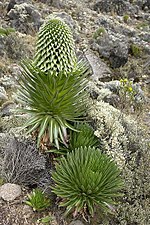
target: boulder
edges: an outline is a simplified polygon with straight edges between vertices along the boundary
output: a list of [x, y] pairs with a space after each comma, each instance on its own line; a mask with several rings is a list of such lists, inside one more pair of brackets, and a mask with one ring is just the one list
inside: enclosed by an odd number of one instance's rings
[[110, 53], [109, 60], [111, 64], [111, 67], [114, 68], [118, 68], [125, 65], [127, 63], [128, 59], [128, 45], [124, 43], [120, 43], [122, 42], [118, 43], [118, 45], [116, 42], [116, 46], [114, 46]]
[[125, 65], [127, 63], [128, 59], [128, 43], [125, 39], [120, 36], [120, 39], [119, 37], [115, 37], [112, 32], [109, 36], [105, 36], [101, 37], [94, 41], [91, 47], [93, 48], [91, 49], [98, 51], [100, 55], [101, 56], [106, 59], [108, 59], [112, 68], [118, 68]]
[[18, 185], [16, 184], [6, 183], [0, 187], [0, 196], [3, 200], [8, 201], [12, 201], [14, 200], [21, 195], [21, 187]]
[[89, 63], [92, 69], [92, 71], [93, 73], [91, 78], [94, 80], [98, 80], [105, 81], [111, 80], [112, 76], [112, 72], [111, 71], [105, 62], [104, 62], [99, 58], [101, 57], [99, 57], [91, 51], [86, 51], [85, 54], [85, 56]]
[[10, 21], [10, 25], [18, 31], [23, 33], [32, 34], [33, 30], [38, 31], [38, 30], [42, 23], [41, 16], [41, 15], [37, 9], [31, 4], [24, 2], [20, 4], [16, 4], [8, 11], [7, 15]]
[[124, 15], [126, 13], [133, 15], [138, 13], [139, 9], [138, 7], [133, 5], [129, 2], [125, 0], [101, 0], [94, 3], [93, 7], [95, 11], [100, 12], [111, 13], [115, 13], [119, 15]]

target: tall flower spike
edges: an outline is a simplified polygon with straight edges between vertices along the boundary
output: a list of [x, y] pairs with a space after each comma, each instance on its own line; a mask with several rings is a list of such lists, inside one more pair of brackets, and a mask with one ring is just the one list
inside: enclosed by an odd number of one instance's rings
[[36, 47], [37, 49], [34, 61], [34, 64], [42, 70], [42, 71], [47, 72], [58, 75], [61, 72], [63, 72], [66, 76], [68, 72], [72, 72], [72, 70], [76, 68], [75, 67], [77, 60], [75, 52], [75, 46], [72, 33], [71, 30], [68, 25], [67, 25], [59, 18], [52, 18], [43, 25], [40, 30], [38, 36], [37, 44]]

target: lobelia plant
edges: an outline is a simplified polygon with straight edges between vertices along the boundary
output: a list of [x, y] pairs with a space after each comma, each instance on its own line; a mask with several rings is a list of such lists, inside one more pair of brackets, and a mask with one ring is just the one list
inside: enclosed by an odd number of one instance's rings
[[76, 130], [71, 123], [82, 119], [82, 117], [85, 113], [86, 101], [86, 95], [85, 88], [87, 82], [83, 75], [83, 67], [81, 70], [77, 70], [73, 72], [66, 77], [62, 72], [59, 76], [51, 75], [49, 72], [45, 77], [45, 73], [31, 64], [27, 63], [24, 63], [23, 68], [21, 87], [20, 90], [20, 99], [30, 107], [19, 111], [27, 113], [31, 116], [24, 125], [22, 129], [28, 128], [27, 134], [35, 131], [38, 133], [37, 137], [37, 144], [38, 148], [43, 142], [43, 145], [48, 144], [52, 145], [54, 143], [59, 150], [59, 141], [60, 141], [67, 146], [68, 137], [67, 132], [67, 128], [74, 130]]
[[61, 202], [60, 206], [66, 206], [66, 214], [73, 212], [76, 214], [81, 213], [85, 214], [87, 213], [93, 216], [95, 206], [99, 206], [105, 212], [111, 210], [112, 206], [115, 203], [114, 198], [121, 195], [119, 191], [122, 187], [122, 181], [120, 177], [120, 172], [118, 168], [111, 158], [104, 154], [98, 149], [93, 148], [89, 147], [81, 147], [70, 153], [68, 153], [66, 158], [62, 157], [59, 161], [59, 164], [56, 164], [56, 171], [52, 173], [52, 178], [56, 184], [51, 188], [55, 194], [63, 199], [62, 204]]
[[86, 123], [79, 123], [75, 124], [75, 129], [79, 131], [70, 130], [69, 141], [69, 143], [68, 148], [53, 149], [48, 151], [48, 152], [52, 152], [60, 154], [64, 154], [65, 155], [69, 152], [76, 149], [76, 148], [83, 147], [99, 147], [101, 144], [98, 138], [94, 135], [94, 131], [92, 127]]
[[93, 128], [89, 125], [85, 123], [79, 124], [80, 123], [76, 124], [76, 129], [80, 131], [78, 132], [70, 131], [70, 139], [69, 146], [71, 150], [73, 150], [80, 147], [97, 147], [101, 144], [100, 143], [98, 139], [94, 134], [94, 132]]
[[76, 64], [76, 55], [75, 55], [73, 38], [70, 29], [60, 20], [55, 18], [48, 21], [42, 28], [39, 33], [39, 38], [37, 44], [37, 52], [33, 63], [27, 62], [23, 62], [22, 65], [23, 70], [21, 80], [20, 99], [29, 107], [20, 111], [30, 114], [30, 117], [25, 124], [22, 129], [28, 128], [28, 133], [34, 132], [37, 137], [37, 147], [41, 146], [46, 149], [45, 145], [49, 147], [54, 144], [59, 150], [59, 142], [61, 142], [67, 146], [68, 137], [67, 133], [67, 129], [76, 130], [73, 125], [73, 123], [82, 119], [85, 114], [86, 100], [87, 95], [85, 91], [87, 81], [85, 78], [88, 73], [88, 67], [85, 62], [80, 61]]
[[32, 193], [33, 194], [28, 194], [28, 199], [29, 200], [25, 201], [25, 203], [33, 208], [33, 211], [40, 211], [44, 210], [49, 207], [50, 207], [51, 203], [49, 198], [47, 198], [43, 192], [39, 189], [34, 189]]
[[75, 46], [72, 33], [68, 25], [67, 25], [61, 20], [57, 18], [53, 17], [42, 26], [39, 32], [38, 37], [37, 44], [36, 48], [37, 48], [36, 54], [34, 60], [34, 64], [38, 67], [45, 72], [49, 72], [51, 74], [55, 73], [57, 75], [61, 72], [63, 72], [67, 77], [68, 72], [71, 72], [76, 68], [77, 60], [75, 52]]

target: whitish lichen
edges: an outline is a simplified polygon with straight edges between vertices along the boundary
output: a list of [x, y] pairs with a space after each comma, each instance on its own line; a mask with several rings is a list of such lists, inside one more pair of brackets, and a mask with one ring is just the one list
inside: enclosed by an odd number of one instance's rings
[[124, 167], [126, 161], [126, 157], [124, 152], [124, 148], [126, 148], [127, 142], [127, 138], [125, 134], [125, 130], [120, 121], [121, 119], [121, 115], [120, 111], [109, 105], [109, 104], [102, 101], [99, 102], [94, 100], [93, 102], [91, 99], [91, 106], [89, 109], [89, 115], [92, 119], [96, 121], [96, 128], [95, 135], [100, 138], [103, 142], [105, 147], [106, 152], [113, 157], [116, 162], [120, 167]]
[[150, 180], [150, 167], [149, 163], [150, 155], [148, 139], [145, 131], [141, 128], [137, 122], [133, 120], [130, 116], [126, 116], [109, 104], [102, 101], [90, 100], [89, 103], [90, 106], [88, 112], [90, 118], [94, 121], [95, 129], [95, 135], [101, 139], [105, 145], [105, 150], [108, 154], [112, 156], [117, 163], [122, 169], [122, 176], [124, 180], [124, 197], [120, 199], [120, 203], [117, 208], [114, 217], [110, 220], [112, 221], [105, 224], [120, 225], [148, 225], [149, 221], [148, 217], [150, 209], [150, 202], [149, 198], [150, 188], [149, 184]]

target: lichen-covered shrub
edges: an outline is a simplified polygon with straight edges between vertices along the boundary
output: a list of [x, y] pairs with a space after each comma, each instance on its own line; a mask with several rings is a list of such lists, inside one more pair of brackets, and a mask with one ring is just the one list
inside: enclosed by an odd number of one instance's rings
[[138, 148], [136, 152], [131, 153], [122, 174], [125, 184], [125, 194], [122, 201], [118, 206], [118, 212], [116, 216], [117, 219], [121, 225], [135, 224], [140, 225], [148, 225], [149, 223], [150, 201], [149, 195], [150, 191], [150, 185], [149, 187], [150, 179], [150, 167], [149, 163], [150, 159], [150, 153], [149, 148], [147, 144], [144, 139], [143, 141], [140, 136], [138, 136], [140, 144], [137, 139], [136, 141], [137, 146], [138, 144]]
[[127, 138], [125, 134], [125, 130], [120, 121], [122, 119], [120, 111], [109, 105], [109, 104], [102, 101], [91, 100], [89, 110], [88, 108], [90, 118], [94, 120], [96, 124], [96, 129], [94, 133], [94, 134], [102, 140], [104, 144], [106, 153], [110, 155], [111, 155], [121, 167], [124, 167], [126, 159], [125, 158], [124, 148], [126, 148], [127, 142]]
[[149, 164], [150, 156], [148, 138], [146, 134], [146, 131], [142, 129], [138, 123], [133, 120], [130, 116], [125, 116], [118, 110], [103, 101], [92, 100], [88, 102], [90, 105], [88, 115], [94, 122], [96, 128], [95, 135], [99, 137], [103, 142], [105, 146], [105, 150], [108, 154], [112, 156], [122, 170], [122, 176], [125, 184], [124, 191], [124, 196], [117, 208], [116, 213], [113, 217], [110, 223], [108, 222], [105, 224], [109, 224], [132, 225], [134, 224], [139, 225], [148, 225], [148, 213], [150, 210], [149, 192], [150, 190], [149, 186], [150, 178], [150, 168]]
[[[44, 156], [39, 154], [38, 150], [37, 150], [34, 142], [24, 138], [16, 138], [12, 136], [8, 138], [7, 139], [7, 144], [2, 148], [1, 157], [2, 161], [1, 166], [1, 177], [7, 182], [26, 185], [33, 185], [38, 184], [39, 180], [40, 180], [41, 176], [46, 169], [46, 160]], [[1, 145], [2, 147], [2, 142]]]

